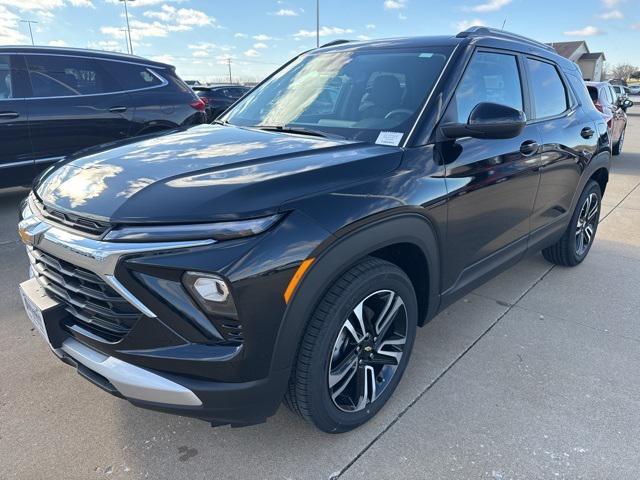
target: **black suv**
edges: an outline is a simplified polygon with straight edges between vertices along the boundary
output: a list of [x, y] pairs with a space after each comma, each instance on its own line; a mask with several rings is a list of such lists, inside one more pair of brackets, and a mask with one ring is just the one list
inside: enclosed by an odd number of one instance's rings
[[207, 121], [211, 122], [227, 110], [233, 104], [248, 92], [251, 88], [238, 85], [216, 85], [214, 86], [196, 86], [192, 87], [198, 96], [204, 101], [206, 105]]
[[190, 126], [205, 122], [205, 105], [177, 76], [172, 66], [129, 55], [64, 48], [18, 47], [0, 47], [0, 158], [0, 187], [29, 184], [36, 175], [50, 164], [64, 157], [87, 147], [183, 126]]
[[498, 31], [475, 27], [454, 37], [431, 37], [336, 43], [299, 55], [264, 81], [214, 123], [61, 162], [42, 176], [22, 208], [19, 230], [31, 262], [32, 279], [20, 284], [27, 312], [60, 359], [72, 365], [91, 382], [139, 406], [236, 425], [261, 422], [274, 413], [283, 399], [293, 410], [326, 432], [345, 432], [372, 418], [393, 393], [409, 360], [417, 329], [455, 300], [530, 253], [541, 251], [553, 263], [574, 267], [586, 257], [594, 241], [612, 154], [606, 123], [592, 103], [577, 66], [541, 43]]

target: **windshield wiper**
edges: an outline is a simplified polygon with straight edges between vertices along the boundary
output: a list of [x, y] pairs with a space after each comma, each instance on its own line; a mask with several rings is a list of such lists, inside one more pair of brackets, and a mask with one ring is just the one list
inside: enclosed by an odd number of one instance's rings
[[277, 132], [297, 134], [320, 137], [323, 138], [334, 138], [345, 139], [341, 136], [303, 127], [286, 126], [276, 125], [256, 125], [251, 127], [266, 131], [273, 131]]

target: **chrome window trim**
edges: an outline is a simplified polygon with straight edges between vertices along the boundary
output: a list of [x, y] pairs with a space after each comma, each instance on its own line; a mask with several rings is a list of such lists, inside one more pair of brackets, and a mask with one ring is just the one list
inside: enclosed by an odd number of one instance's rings
[[57, 161], [62, 160], [65, 156], [61, 156], [57, 157], [50, 157], [38, 159], [31, 159], [15, 162], [0, 164], [0, 169], [13, 167], [18, 166], [22, 166], [30, 164], [34, 164], [45, 163], [49, 162], [53, 163]]
[[417, 117], [402, 146], [402, 148], [406, 148], [410, 141], [416, 129], [424, 114], [424, 113], [441, 81], [443, 76], [455, 54], [460, 44], [458, 43], [451, 52], [448, 59], [440, 73], [420, 111], [419, 115]]
[[76, 266], [88, 270], [97, 275], [107, 283], [132, 305], [145, 315], [151, 318], [156, 318], [155, 313], [134, 296], [115, 276], [115, 270], [122, 257], [132, 254], [156, 252], [204, 246], [216, 243], [214, 239], [186, 241], [135, 243], [110, 243], [79, 235], [68, 230], [62, 229], [38, 216], [30, 206], [23, 211], [25, 216], [18, 226], [21, 239], [27, 246], [28, 250], [35, 247], [41, 250]]
[[[156, 68], [166, 70], [166, 67], [155, 67], [148, 64], [131, 62], [127, 61], [87, 56], [78, 56], [59, 54], [31, 53], [23, 53], [19, 55], [26, 57], [31, 55], [46, 56], [59, 56], [75, 58], [81, 58], [99, 61], [109, 61], [130, 64], [144, 67], [147, 71], [159, 80], [162, 84], [148, 87], [110, 92], [75, 95], [54, 96], [36, 97], [18, 97], [7, 99], [0, 99], [0, 101], [31, 100], [56, 99], [77, 98], [124, 94], [125, 93], [145, 91], [165, 87], [170, 83], [161, 75], [152, 69]], [[30, 77], [30, 72], [27, 64], [27, 72]]]

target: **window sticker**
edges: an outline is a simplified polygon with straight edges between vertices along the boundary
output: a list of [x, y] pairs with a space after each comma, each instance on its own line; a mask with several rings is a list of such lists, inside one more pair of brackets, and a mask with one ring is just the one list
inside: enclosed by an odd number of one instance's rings
[[399, 132], [381, 131], [378, 137], [377, 136], [376, 144], [394, 146], [398, 146], [403, 137], [403, 133]]

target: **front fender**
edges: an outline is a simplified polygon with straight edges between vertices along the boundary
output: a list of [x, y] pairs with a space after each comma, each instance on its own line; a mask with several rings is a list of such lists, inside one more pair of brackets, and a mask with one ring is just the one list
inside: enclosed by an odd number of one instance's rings
[[424, 319], [431, 319], [438, 310], [439, 296], [440, 262], [438, 240], [434, 229], [427, 217], [417, 212], [410, 211], [403, 213], [397, 213], [392, 217], [380, 218], [356, 227], [351, 226], [344, 229], [348, 233], [336, 232], [336, 235], [319, 245], [310, 256], [316, 259], [305, 274], [288, 304], [277, 337], [272, 364], [273, 371], [288, 368], [293, 365], [300, 341], [304, 333], [308, 320], [324, 294], [336, 279], [360, 259], [384, 247], [399, 243], [409, 243], [418, 247], [425, 257], [428, 267], [424, 279], [428, 284], [428, 301]]

